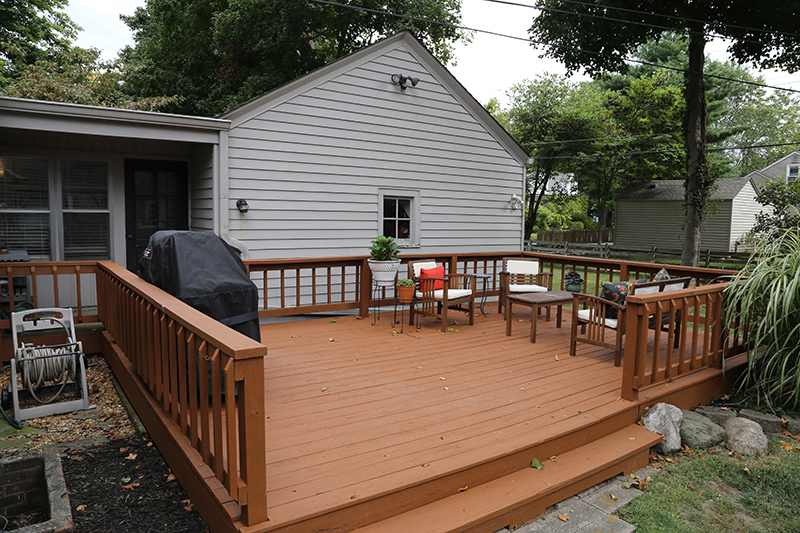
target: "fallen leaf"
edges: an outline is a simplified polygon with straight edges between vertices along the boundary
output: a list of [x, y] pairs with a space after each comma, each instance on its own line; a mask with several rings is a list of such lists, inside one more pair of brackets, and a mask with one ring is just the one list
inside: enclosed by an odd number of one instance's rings
[[558, 515], [558, 518], [563, 521], [565, 522], [569, 520], [569, 517], [565, 515]]
[[174, 474], [170, 473], [167, 477], [166, 482], [168, 483], [174, 481], [175, 481], [176, 478]]
[[469, 486], [467, 485], [468, 486], [460, 487], [458, 490], [459, 493], [463, 492], [467, 490], [468, 490]]
[[336, 340], [333, 338], [329, 338], [329, 342], [333, 342]]
[[675, 462], [674, 459], [667, 457], [666, 456], [665, 460], [670, 463], [674, 463]]
[[77, 511], [82, 511], [86, 509], [87, 507], [87, 505], [83, 504], [79, 505], [76, 508]]
[[131, 453], [125, 458], [128, 460], [134, 460], [137, 458], [137, 454]]
[[441, 381], [445, 381], [446, 379], [445, 377], [441, 377], [439, 378]]
[[123, 488], [128, 489], [132, 489], [135, 487], [137, 487], [141, 485], [137, 482], [135, 482], [125, 485], [123, 485]]
[[128, 483], [132, 480], [131, 479], [130, 477], [126, 477], [121, 479], [121, 481], [124, 483]]
[[612, 501], [614, 501], [618, 500], [618, 497], [613, 494], [614, 493], [609, 493], [609, 496]]
[[555, 358], [556, 359], [554, 360], [559, 361], [559, 357], [556, 353]]
[[327, 389], [328, 388], [324, 387], [321, 389], [321, 392], [325, 392]]
[[190, 503], [190, 504], [184, 507], [184, 510], [188, 512], [191, 512], [193, 509], [193, 504]]
[[531, 463], [531, 467], [538, 469], [536, 470], [541, 470], [545, 468], [545, 466], [542, 462], [537, 459], [534, 458]]
[[445, 392], [446, 391], [449, 391], [449, 387], [444, 387]]
[[752, 476], [752, 474], [748, 467], [744, 466], [746, 467], [743, 467], [743, 471], [749, 476]]
[[623, 485], [624, 488], [629, 489], [635, 486], [637, 487], [639, 486], [639, 482], [637, 481], [634, 481], [630, 482], [624, 482]]

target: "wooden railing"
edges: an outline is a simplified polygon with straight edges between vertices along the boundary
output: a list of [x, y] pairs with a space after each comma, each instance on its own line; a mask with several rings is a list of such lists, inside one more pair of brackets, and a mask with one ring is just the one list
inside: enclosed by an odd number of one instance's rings
[[241, 518], [247, 526], [267, 520], [266, 483], [266, 440], [264, 361], [267, 351], [266, 347], [208, 317], [114, 263], [100, 262], [97, 273], [99, 316], [108, 334], [150, 394], [150, 403], [165, 428], [160, 438], [172, 439], [184, 449], [195, 449], [198, 455], [197, 468], [210, 468], [213, 475], [241, 508]]
[[[740, 324], [725, 324], [722, 318], [725, 283], [710, 285], [644, 295], [631, 295], [626, 300], [626, 330], [624, 344], [622, 398], [629, 400], [637, 399], [640, 390], [656, 385], [707, 367], [721, 368], [725, 358], [745, 352], [746, 333]], [[662, 324], [667, 326], [662, 332]]]

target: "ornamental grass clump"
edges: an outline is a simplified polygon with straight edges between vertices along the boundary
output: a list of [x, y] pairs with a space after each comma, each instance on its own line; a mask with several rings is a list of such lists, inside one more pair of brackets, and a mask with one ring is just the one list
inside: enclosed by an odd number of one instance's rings
[[787, 230], [775, 231], [759, 241], [745, 267], [734, 277], [725, 291], [725, 319], [729, 325], [737, 321], [748, 325], [749, 339], [749, 349], [748, 366], [739, 384], [741, 391], [755, 392], [757, 401], [775, 407], [797, 410], [800, 406], [800, 226]]

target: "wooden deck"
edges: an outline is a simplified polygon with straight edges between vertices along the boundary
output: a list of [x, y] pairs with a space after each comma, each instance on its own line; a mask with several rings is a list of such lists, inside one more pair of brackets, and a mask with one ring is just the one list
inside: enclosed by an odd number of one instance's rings
[[[571, 310], [565, 308], [562, 329], [540, 317], [536, 344], [529, 343], [530, 309], [515, 308], [512, 336], [506, 337], [504, 320], [490, 303], [487, 318], [478, 314], [474, 326], [458, 325], [446, 333], [439, 332], [438, 320], [422, 318], [419, 332], [406, 323], [402, 334], [386, 312], [377, 323], [351, 316], [262, 325], [262, 340], [270, 349], [265, 362], [268, 508], [269, 522], [239, 529], [252, 532], [338, 530], [401, 531], [490, 531], [528, 521], [554, 503], [609, 477], [644, 465], [648, 448], [661, 438], [634, 426], [644, 408], [664, 399], [688, 408], [720, 394], [724, 382], [720, 372], [709, 368], [649, 390], [638, 402], [624, 401], [620, 396], [622, 369], [613, 365], [613, 351], [581, 344], [576, 357], [568, 356]], [[547, 465], [541, 472], [529, 467], [534, 457]]]

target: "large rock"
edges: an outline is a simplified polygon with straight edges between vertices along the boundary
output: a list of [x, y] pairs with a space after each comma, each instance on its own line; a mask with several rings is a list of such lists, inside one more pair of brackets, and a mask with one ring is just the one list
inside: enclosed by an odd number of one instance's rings
[[785, 416], [787, 423], [786, 427], [787, 431], [793, 435], [800, 435], [800, 418], [793, 417], [789, 416]]
[[683, 416], [681, 409], [672, 405], [664, 403], [659, 403], [648, 410], [643, 417], [644, 426], [648, 429], [662, 435], [665, 439], [655, 446], [656, 450], [662, 453], [670, 453], [679, 450], [681, 446], [681, 442], [680, 427]]
[[731, 451], [738, 452], [744, 455], [753, 455], [766, 452], [768, 448], [768, 441], [761, 427], [757, 422], [742, 417], [730, 418], [725, 422], [723, 427], [727, 433], [726, 445]]
[[739, 412], [739, 416], [745, 418], [755, 421], [760, 425], [764, 433], [777, 434], [781, 434], [783, 427], [782, 419], [774, 415], [763, 413], [748, 409], [741, 409]]
[[722, 426], [725, 421], [736, 416], [736, 412], [725, 407], [707, 406], [701, 406], [696, 408], [695, 412], [708, 418], [716, 424]]
[[683, 444], [692, 447], [710, 448], [719, 444], [725, 440], [726, 434], [725, 430], [720, 426], [713, 422], [708, 418], [695, 412], [684, 410], [680, 428], [680, 436]]

